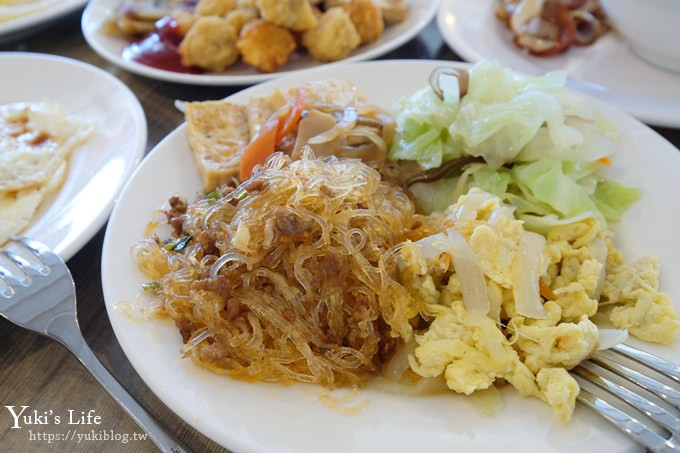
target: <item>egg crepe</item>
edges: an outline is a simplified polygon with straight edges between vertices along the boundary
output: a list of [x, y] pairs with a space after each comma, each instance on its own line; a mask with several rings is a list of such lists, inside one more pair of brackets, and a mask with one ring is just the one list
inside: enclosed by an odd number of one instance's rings
[[43, 103], [14, 103], [0, 106], [0, 244], [4, 243], [8, 238], [22, 231], [31, 221], [45, 198], [59, 189], [65, 180], [68, 168], [68, 159], [74, 149], [88, 138], [92, 129], [89, 125], [67, 114], [58, 105]]
[[48, 8], [58, 3], [58, 0], [0, 0], [0, 23], [6, 21], [12, 20], [24, 16], [29, 15]]

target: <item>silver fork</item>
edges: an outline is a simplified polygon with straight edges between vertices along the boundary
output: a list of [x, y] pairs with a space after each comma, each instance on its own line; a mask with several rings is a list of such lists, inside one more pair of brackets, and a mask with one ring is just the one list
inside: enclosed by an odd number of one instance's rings
[[680, 366], [676, 365], [651, 354], [623, 344], [620, 344], [608, 350], [598, 352], [594, 357], [575, 368], [572, 372], [581, 386], [581, 391], [578, 398], [580, 402], [594, 410], [622, 430], [636, 442], [653, 452], [680, 452]]
[[78, 325], [75, 286], [69, 270], [63, 260], [44, 245], [36, 241], [25, 238], [18, 238], [10, 241], [10, 245], [0, 253], [0, 315], [16, 325], [46, 336], [59, 342], [78, 358], [109, 394], [148, 435], [155, 445], [165, 452], [186, 452], [190, 451], [165, 430], [161, 424], [134, 399], [97, 358], [85, 341]]

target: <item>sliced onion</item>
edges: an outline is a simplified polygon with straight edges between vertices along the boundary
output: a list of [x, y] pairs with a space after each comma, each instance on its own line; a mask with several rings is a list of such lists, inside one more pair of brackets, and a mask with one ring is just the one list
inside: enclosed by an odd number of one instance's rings
[[459, 232], [453, 229], [447, 229], [446, 236], [452, 253], [452, 257], [456, 273], [460, 282], [464, 302], [469, 313], [474, 317], [478, 315], [487, 315], [490, 309], [490, 303], [487, 292], [486, 280], [482, 271], [477, 262], [477, 257], [473, 249]]
[[623, 329], [598, 328], [599, 336], [599, 341], [598, 350], [608, 349], [624, 342], [628, 337], [628, 329]]
[[531, 318], [545, 318], [546, 314], [540, 297], [539, 280], [539, 267], [540, 258], [545, 246], [545, 238], [537, 233], [529, 232], [525, 232], [520, 241], [519, 249], [517, 255], [512, 271], [513, 279], [513, 297], [515, 301], [517, 313], [523, 316]]
[[451, 252], [447, 244], [448, 242], [446, 236], [442, 233], [438, 233], [419, 240], [415, 243], [419, 248], [425, 260], [428, 261], [436, 259], [444, 252]]
[[464, 202], [459, 202], [459, 208], [451, 215], [447, 215], [447, 220], [473, 220], [477, 219], [477, 212], [483, 204], [495, 198], [495, 196], [487, 192], [480, 190], [476, 190], [472, 189], [467, 195]]
[[426, 260], [438, 258], [443, 253], [449, 253], [452, 257], [456, 273], [460, 282], [464, 301], [467, 310], [473, 318], [480, 314], [486, 316], [489, 312], [490, 306], [484, 274], [478, 264], [477, 255], [462, 235], [454, 229], [447, 229], [446, 234], [440, 233], [425, 238], [415, 242]]
[[389, 380], [395, 382], [400, 380], [404, 376], [404, 372], [409, 368], [409, 363], [408, 356], [414, 352], [418, 345], [414, 340], [397, 350], [397, 351], [387, 364], [383, 373], [383, 376]]
[[387, 145], [382, 137], [377, 133], [373, 130], [367, 127], [358, 127], [352, 131], [351, 134], [352, 137], [362, 137], [375, 144], [381, 152], [387, 153]]
[[586, 246], [589, 251], [592, 258], [602, 264], [596, 287], [590, 297], [595, 300], [599, 300], [604, 284], [606, 273], [606, 261], [608, 254], [608, 249], [605, 240], [600, 237], [596, 237], [587, 244]]
[[460, 282], [464, 302], [467, 310], [473, 319], [479, 315], [486, 316], [489, 312], [490, 306], [485, 277], [478, 264], [478, 260], [475, 252], [462, 235], [450, 227], [445, 234], [441, 233], [430, 236], [415, 242], [426, 260], [438, 258], [443, 253], [449, 253], [452, 257], [456, 273]]

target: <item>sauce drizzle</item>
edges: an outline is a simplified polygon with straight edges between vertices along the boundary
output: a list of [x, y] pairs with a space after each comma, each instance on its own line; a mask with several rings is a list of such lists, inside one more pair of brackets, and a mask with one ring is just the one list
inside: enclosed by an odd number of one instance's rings
[[194, 67], [186, 67], [182, 65], [179, 51], [179, 47], [182, 37], [179, 32], [179, 24], [173, 17], [164, 17], [155, 23], [155, 31], [150, 33], [139, 41], [131, 43], [123, 49], [122, 56], [125, 59], [135, 61], [142, 64], [159, 69], [181, 73], [198, 74], [205, 73], [202, 69]]

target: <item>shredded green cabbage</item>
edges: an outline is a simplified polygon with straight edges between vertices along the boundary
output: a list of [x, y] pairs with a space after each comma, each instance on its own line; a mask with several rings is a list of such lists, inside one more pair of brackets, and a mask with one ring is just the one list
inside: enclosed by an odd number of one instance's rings
[[428, 87], [398, 101], [395, 106], [397, 134], [389, 153], [390, 159], [416, 161], [423, 171], [441, 166], [445, 162], [469, 155], [484, 158], [485, 164], [470, 164], [461, 178], [450, 178], [433, 183], [417, 183], [411, 190], [423, 210], [428, 213], [444, 209], [469, 188], [475, 186], [495, 195], [516, 206], [518, 218], [524, 219], [529, 229], [541, 230], [569, 219], [590, 215], [606, 225], [607, 220], [616, 220], [640, 196], [638, 191], [606, 179], [598, 174], [602, 160], [615, 152], [618, 133], [610, 124], [595, 115], [585, 98], [566, 89], [564, 72], [555, 71], [540, 77], [523, 78], [495, 63], [483, 61], [471, 67], [467, 94], [461, 98], [447, 92], [443, 101]]

